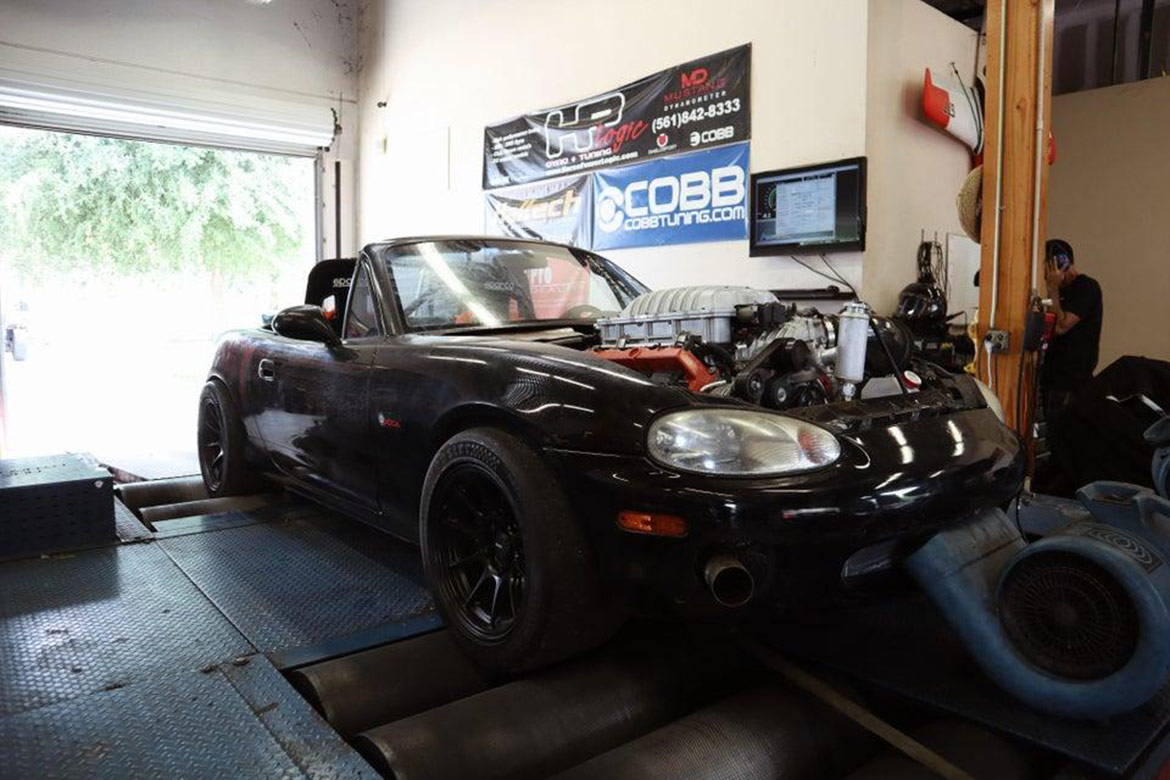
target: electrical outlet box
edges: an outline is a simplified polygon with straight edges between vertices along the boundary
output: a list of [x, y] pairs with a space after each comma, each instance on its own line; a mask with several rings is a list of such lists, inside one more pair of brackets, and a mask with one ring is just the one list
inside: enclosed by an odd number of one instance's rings
[[998, 330], [989, 330], [985, 336], [985, 340], [991, 347], [992, 352], [1000, 353], [1009, 351], [1010, 343], [1010, 336], [1008, 331]]

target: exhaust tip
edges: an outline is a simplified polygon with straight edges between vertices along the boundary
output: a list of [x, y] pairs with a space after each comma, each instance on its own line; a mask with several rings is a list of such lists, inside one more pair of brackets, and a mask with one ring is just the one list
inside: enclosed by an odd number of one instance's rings
[[751, 600], [754, 593], [755, 584], [753, 576], [738, 558], [730, 554], [720, 554], [710, 558], [704, 569], [704, 578], [714, 598], [720, 605], [731, 608], [741, 607]]

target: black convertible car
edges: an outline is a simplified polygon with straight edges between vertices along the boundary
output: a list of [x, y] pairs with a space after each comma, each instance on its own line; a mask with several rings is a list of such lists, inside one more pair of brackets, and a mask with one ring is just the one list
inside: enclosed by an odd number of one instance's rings
[[227, 333], [220, 342], [200, 403], [198, 443], [204, 481], [213, 496], [249, 491], [264, 478], [421, 545], [427, 579], [446, 623], [472, 657], [493, 670], [522, 671], [563, 658], [604, 640], [630, 611], [704, 616], [808, 606], [861, 591], [939, 529], [1010, 499], [1020, 488], [1024, 470], [1019, 438], [1002, 424], [995, 399], [976, 381], [911, 359], [908, 334], [858, 302], [831, 316], [785, 304], [769, 292], [742, 287], [687, 287], [653, 292], [598, 255], [564, 245], [499, 238], [427, 237], [371, 244], [357, 260], [323, 260], [310, 274], [305, 304], [282, 310], [263, 328]]

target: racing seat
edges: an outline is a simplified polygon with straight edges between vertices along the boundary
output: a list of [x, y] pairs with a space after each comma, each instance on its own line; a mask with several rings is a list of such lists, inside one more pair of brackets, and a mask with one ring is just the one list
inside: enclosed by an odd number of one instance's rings
[[326, 316], [337, 335], [341, 338], [344, 319], [344, 311], [348, 298], [349, 288], [356, 264], [356, 258], [320, 260], [310, 271], [307, 282], [305, 303], [326, 308], [327, 300], [332, 296], [336, 313], [332, 317]]

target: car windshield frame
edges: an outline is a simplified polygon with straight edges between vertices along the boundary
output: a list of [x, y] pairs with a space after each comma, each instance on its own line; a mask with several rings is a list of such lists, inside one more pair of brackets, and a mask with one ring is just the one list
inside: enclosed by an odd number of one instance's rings
[[446, 236], [401, 240], [371, 247], [376, 272], [387, 281], [384, 305], [390, 310], [386, 313], [402, 333], [436, 333], [490, 330], [528, 329], [579, 324], [593, 324], [594, 318], [521, 318], [492, 323], [477, 321], [462, 323], [451, 321], [427, 325], [411, 324], [408, 310], [404, 307], [393, 265], [396, 258], [425, 256], [424, 245], [436, 248], [447, 245], [460, 251], [471, 252], [486, 248], [521, 251], [530, 251], [541, 248], [562, 253], [558, 257], [574, 259], [593, 276], [602, 280], [622, 308], [639, 295], [649, 291], [648, 287], [612, 262], [591, 252], [567, 245], [516, 238]]

